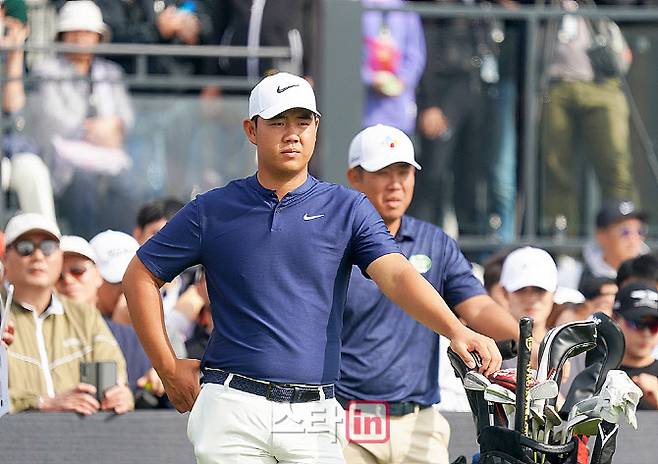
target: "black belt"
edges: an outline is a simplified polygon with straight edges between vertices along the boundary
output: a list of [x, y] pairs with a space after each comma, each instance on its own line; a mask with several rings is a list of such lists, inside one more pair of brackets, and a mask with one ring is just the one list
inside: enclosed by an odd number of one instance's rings
[[[402, 416], [422, 410], [427, 408], [432, 405], [427, 405], [421, 404], [414, 402], [387, 402], [389, 408], [388, 412], [389, 416], [396, 417]], [[336, 396], [337, 401], [339, 402], [344, 409], [347, 409], [348, 405], [351, 400], [340, 396]]]
[[[234, 373], [233, 377], [227, 386], [245, 392], [265, 397], [267, 400], [276, 402], [299, 403], [317, 401], [321, 400], [320, 389], [324, 392], [325, 399], [329, 399], [334, 398], [334, 385], [311, 386], [288, 384], [284, 384], [257, 380], [242, 376]], [[210, 368], [203, 369], [202, 383], [210, 383], [223, 384], [230, 374], [222, 370]]]

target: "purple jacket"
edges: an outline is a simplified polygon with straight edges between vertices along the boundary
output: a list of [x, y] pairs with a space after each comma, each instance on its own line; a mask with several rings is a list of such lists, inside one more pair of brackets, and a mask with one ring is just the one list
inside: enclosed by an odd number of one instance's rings
[[[416, 88], [424, 70], [426, 59], [426, 50], [424, 34], [420, 18], [416, 13], [398, 12], [368, 11], [363, 14], [362, 26], [364, 37], [363, 45], [364, 49], [364, 57], [362, 67], [362, 78], [366, 87], [366, 98], [363, 122], [363, 128], [380, 123], [396, 127], [411, 135], [414, 133], [416, 118]], [[400, 53], [399, 64], [395, 73], [404, 82], [404, 89], [401, 95], [394, 97], [385, 96], [373, 90], [372, 85], [374, 73], [372, 69], [368, 51], [369, 47], [368, 43], [377, 38], [383, 25], [387, 25], [390, 32], [390, 37], [399, 48]], [[397, 6], [403, 4], [403, 0], [363, 0], [364, 6], [375, 5]]]

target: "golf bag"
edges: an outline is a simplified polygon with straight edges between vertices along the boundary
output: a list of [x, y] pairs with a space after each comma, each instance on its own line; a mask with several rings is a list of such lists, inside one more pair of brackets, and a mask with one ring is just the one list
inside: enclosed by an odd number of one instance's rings
[[515, 430], [494, 426], [484, 428], [479, 436], [480, 458], [477, 464], [533, 464], [539, 461], [535, 459], [537, 455], [545, 457], [544, 463], [555, 464], [578, 464], [578, 439], [574, 436], [571, 441], [563, 445], [554, 445], [544, 444], [531, 439]]

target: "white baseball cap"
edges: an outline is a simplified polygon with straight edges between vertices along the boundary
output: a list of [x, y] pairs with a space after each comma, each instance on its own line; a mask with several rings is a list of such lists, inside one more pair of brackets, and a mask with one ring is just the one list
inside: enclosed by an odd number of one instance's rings
[[349, 148], [348, 164], [350, 169], [359, 166], [369, 172], [375, 172], [392, 164], [400, 162], [409, 164], [420, 170], [421, 166], [415, 161], [413, 144], [408, 136], [402, 131], [393, 127], [380, 124], [363, 129], [353, 139]]
[[99, 33], [106, 41], [108, 39], [109, 29], [107, 25], [103, 22], [102, 13], [99, 7], [92, 0], [76, 0], [66, 2], [62, 7], [57, 18], [56, 25], [56, 30], [57, 34], [64, 32], [79, 31], [87, 31]]
[[289, 73], [282, 72], [266, 77], [257, 84], [251, 92], [249, 99], [249, 119], [259, 116], [264, 119], [270, 119], [283, 112], [293, 108], [301, 108], [309, 110], [319, 116], [321, 114], [317, 111], [314, 91], [308, 81], [298, 76]]
[[97, 258], [96, 263], [98, 269], [103, 279], [110, 283], [117, 283], [121, 282], [131, 260], [139, 247], [138, 242], [131, 236], [125, 233], [111, 230], [108, 230], [100, 233], [91, 239], [90, 244]]
[[18, 238], [28, 232], [35, 231], [40, 231], [45, 232], [59, 241], [61, 235], [60, 231], [56, 223], [51, 219], [43, 215], [36, 213], [24, 213], [16, 215], [10, 219], [5, 228], [5, 240], [7, 245], [11, 244]]
[[579, 291], [575, 289], [567, 287], [558, 286], [556, 290], [553, 298], [553, 302], [560, 305], [569, 303], [574, 304], [580, 304], [585, 302], [585, 298], [583, 294]]
[[509, 292], [513, 292], [526, 287], [538, 287], [550, 292], [555, 292], [557, 288], [557, 267], [552, 257], [545, 251], [541, 249], [532, 247], [524, 247], [511, 252], [504, 261], [501, 272], [500, 285]]
[[64, 254], [68, 253], [77, 254], [89, 259], [96, 264], [97, 259], [94, 251], [89, 242], [82, 237], [70, 235], [63, 235], [60, 240], [60, 248]]

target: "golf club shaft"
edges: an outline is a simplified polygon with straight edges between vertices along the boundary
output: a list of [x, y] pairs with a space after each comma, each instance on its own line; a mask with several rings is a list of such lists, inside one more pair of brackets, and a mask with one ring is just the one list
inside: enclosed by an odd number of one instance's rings
[[531, 367], [530, 366], [531, 352], [533, 340], [532, 336], [533, 320], [529, 317], [522, 317], [519, 324], [520, 332], [520, 337], [518, 345], [516, 395], [516, 404], [515, 429], [524, 435], [528, 436], [528, 424], [527, 420], [528, 412], [528, 403], [527, 398], [529, 386], [532, 379]]

